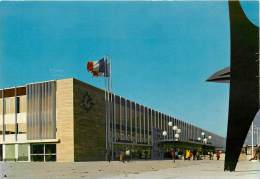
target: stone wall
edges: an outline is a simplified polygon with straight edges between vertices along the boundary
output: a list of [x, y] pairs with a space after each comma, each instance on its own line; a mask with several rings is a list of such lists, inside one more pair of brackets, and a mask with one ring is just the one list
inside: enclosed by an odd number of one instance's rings
[[74, 94], [74, 143], [75, 161], [88, 161], [105, 160], [105, 112], [104, 95], [104, 91], [90, 85], [88, 85], [78, 80], [74, 79], [73, 84], [74, 82], [74, 88], [73, 86]]

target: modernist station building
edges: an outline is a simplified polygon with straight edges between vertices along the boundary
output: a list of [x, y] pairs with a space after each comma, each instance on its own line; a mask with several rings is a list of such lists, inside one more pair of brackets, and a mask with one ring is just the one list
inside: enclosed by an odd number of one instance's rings
[[[6, 161], [54, 161], [63, 162], [86, 161], [105, 160], [108, 152], [111, 151], [113, 159], [118, 159], [119, 153], [127, 149], [131, 151], [131, 157], [134, 159], [147, 158], [160, 159], [163, 153], [167, 152], [173, 143], [173, 130], [167, 125], [171, 121], [182, 130], [179, 140], [175, 142], [176, 147], [181, 148], [189, 147], [192, 148], [218, 148], [223, 149], [225, 144], [225, 138], [155, 110], [135, 102], [114, 94], [109, 95], [110, 107], [106, 109], [105, 94], [104, 90], [95, 87], [73, 78], [28, 84], [23, 86], [0, 89], [0, 159]], [[201, 135], [202, 130], [208, 136], [213, 136], [206, 145], [197, 140]], [[162, 138], [162, 131], [167, 131], [168, 135]], [[109, 118], [105, 118], [109, 108], [110, 113]]]

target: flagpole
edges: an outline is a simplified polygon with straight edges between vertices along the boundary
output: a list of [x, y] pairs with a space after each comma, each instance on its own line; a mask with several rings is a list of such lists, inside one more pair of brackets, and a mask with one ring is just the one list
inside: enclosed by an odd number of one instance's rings
[[[110, 157], [114, 158], [111, 155], [111, 151], [113, 156], [113, 146], [112, 141], [113, 143], [113, 138], [111, 134], [111, 87], [112, 89], [111, 80], [111, 62], [108, 56], [106, 56], [105, 59], [105, 77], [106, 81], [107, 99], [107, 106], [106, 104], [107, 110], [107, 114], [106, 112], [107, 118], [106, 122], [107, 124], [107, 150], [109, 157]], [[109, 67], [108, 65], [109, 63]], [[111, 150], [112, 148], [112, 152]]]
[[[105, 86], [105, 118], [106, 132], [105, 131], [106, 139], [105, 137], [106, 143], [106, 161], [108, 158], [108, 111], [107, 100], [108, 102], [107, 97], [107, 80], [106, 76], [104, 76]], [[105, 75], [107, 70], [106, 68], [107, 68], [105, 64]], [[104, 58], [106, 61], [106, 56]]]
[[110, 121], [109, 126], [111, 126], [111, 119], [112, 121], [112, 127], [110, 127], [112, 130], [110, 137], [111, 135], [111, 148], [112, 156], [112, 160], [114, 160], [114, 142], [113, 144], [114, 140], [114, 113], [111, 111], [112, 107], [111, 108], [112, 104], [111, 106], [113, 100], [112, 99], [112, 62], [110, 58], [109, 59], [109, 90], [111, 95], [110, 112], [111, 113], [110, 116]]
[[107, 79], [107, 83], [108, 97], [108, 104], [107, 102], [108, 110], [108, 124], [107, 122], [108, 130], [108, 149], [109, 155], [108, 153], [109, 157], [111, 153], [111, 124], [110, 126], [111, 122], [111, 111], [110, 106], [111, 108], [110, 103], [110, 93], [111, 95], [110, 90], [110, 72], [108, 68], [110, 67], [108, 67], [109, 59], [107, 55], [106, 58], [106, 74], [105, 74]]
[[[108, 63], [111, 63], [109, 57], [105, 55], [102, 59], [97, 62], [88, 62], [87, 65], [87, 70], [93, 74], [93, 76], [103, 76], [104, 78], [104, 86], [105, 84], [104, 93], [104, 98], [105, 104], [104, 102], [105, 112], [105, 123], [106, 127], [105, 136], [105, 155], [106, 159], [111, 159], [111, 147], [113, 147], [113, 132], [111, 136], [111, 127], [113, 131], [113, 129], [111, 126], [111, 119], [113, 114], [113, 118], [114, 120], [114, 115], [115, 114], [111, 113], [112, 106], [111, 105], [112, 99], [113, 101], [111, 91], [112, 87], [111, 74], [110, 76], [111, 70], [111, 66], [110, 64], [108, 68]], [[98, 70], [96, 69], [94, 71], [94, 66], [96, 65], [95, 69], [96, 68], [99, 68]], [[100, 64], [101, 65], [103, 65], [102, 69], [100, 69]]]

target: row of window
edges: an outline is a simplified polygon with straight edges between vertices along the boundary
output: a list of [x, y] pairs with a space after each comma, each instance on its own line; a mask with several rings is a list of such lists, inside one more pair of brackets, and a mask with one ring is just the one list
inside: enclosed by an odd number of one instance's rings
[[[15, 112], [17, 113], [26, 112], [26, 96], [16, 96], [18, 97], [14, 97], [4, 98], [4, 102], [3, 104], [3, 99], [0, 99], [0, 113], [3, 113], [3, 108], [5, 114], [10, 113], [15, 113]], [[4, 108], [3, 106], [4, 104]]]
[[[45, 162], [52, 161], [56, 161], [56, 144], [30, 144], [32, 145], [26, 144], [7, 144], [5, 145], [0, 145], [0, 160], [11, 161], [29, 161], [29, 159], [32, 161], [40, 161]], [[2, 149], [5, 148], [4, 150]], [[30, 153], [29, 151], [30, 149]]]
[[30, 157], [31, 155], [31, 161], [47, 161], [45, 162], [52, 161], [56, 161], [56, 144], [32, 144], [31, 147], [31, 152]]
[[[202, 129], [196, 127], [190, 124], [184, 122], [172, 117], [138, 104], [129, 101], [122, 98], [116, 98], [111, 101], [117, 101], [114, 103], [112, 102], [112, 107], [111, 111], [112, 121], [116, 124], [112, 124], [117, 132], [119, 131], [119, 134], [116, 135], [116, 138], [123, 139], [128, 139], [128, 133], [132, 131], [133, 135], [137, 132], [141, 133], [142, 137], [147, 138], [153, 129], [156, 128], [167, 131], [167, 133], [171, 133], [171, 129], [168, 126], [168, 122], [172, 122], [180, 128], [181, 128], [182, 132], [180, 136], [180, 140], [189, 140], [189, 138], [197, 139], [201, 134], [202, 131], [207, 132]], [[134, 129], [137, 128], [137, 130]], [[169, 138], [169, 136], [166, 137]]]
[[[5, 124], [4, 126], [5, 134], [25, 134], [26, 132], [26, 124], [24, 123], [18, 123], [14, 124]], [[4, 134], [3, 133], [3, 125], [0, 124], [0, 135]]]

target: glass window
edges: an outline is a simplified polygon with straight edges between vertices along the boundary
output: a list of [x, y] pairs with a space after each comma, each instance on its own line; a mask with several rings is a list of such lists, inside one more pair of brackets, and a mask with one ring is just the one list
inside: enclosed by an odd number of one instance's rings
[[45, 154], [55, 154], [56, 152], [56, 145], [54, 144], [46, 144], [45, 147]]
[[0, 144], [0, 161], [4, 160], [3, 159], [3, 155], [2, 157], [3, 153], [3, 148], [2, 150], [3, 146], [3, 145]]
[[26, 112], [26, 108], [27, 104], [26, 99], [27, 101], [26, 96], [26, 95], [22, 96], [19, 96], [19, 113], [23, 113]]
[[20, 113], [20, 97], [16, 97], [16, 112], [19, 113]]
[[5, 160], [8, 161], [15, 161], [15, 145], [13, 144], [7, 144], [9, 145], [5, 145]]
[[9, 98], [4, 98], [5, 108], [4, 107], [4, 112], [5, 114], [10, 113], [14, 113], [15, 112], [14, 108], [15, 110], [15, 98], [13, 97], [7, 97]]
[[45, 162], [52, 161], [56, 161], [56, 144], [32, 144], [31, 147], [31, 161], [47, 161]]
[[35, 144], [31, 145], [31, 154], [44, 154], [44, 145], [42, 144]]
[[28, 161], [28, 144], [19, 144], [18, 147], [18, 161]]
[[31, 161], [44, 161], [44, 155], [31, 155]]
[[48, 161], [46, 162], [51, 161], [56, 161], [56, 155], [46, 155], [45, 157], [45, 161]]
[[17, 123], [17, 128], [16, 126], [17, 134], [25, 134], [26, 132], [26, 124], [24, 123]]
[[[2, 96], [1, 96], [0, 97], [0, 114], [4, 113], [3, 112], [3, 101]], [[0, 95], [3, 95], [1, 93], [0, 93]]]
[[15, 134], [15, 129], [16, 131], [15, 126], [15, 124], [6, 124], [4, 125], [5, 129], [5, 134]]
[[[3, 101], [4, 100], [0, 99], [0, 135], [4, 134], [3, 133], [3, 120], [2, 116], [3, 112]], [[1, 96], [1, 92], [0, 94]], [[1, 135], [0, 137], [2, 137]]]
[[[0, 134], [1, 136], [0, 137], [2, 137], [3, 133], [3, 125], [1, 125], [3, 123], [0, 123]], [[2, 122], [1, 119], [0, 122]]]

